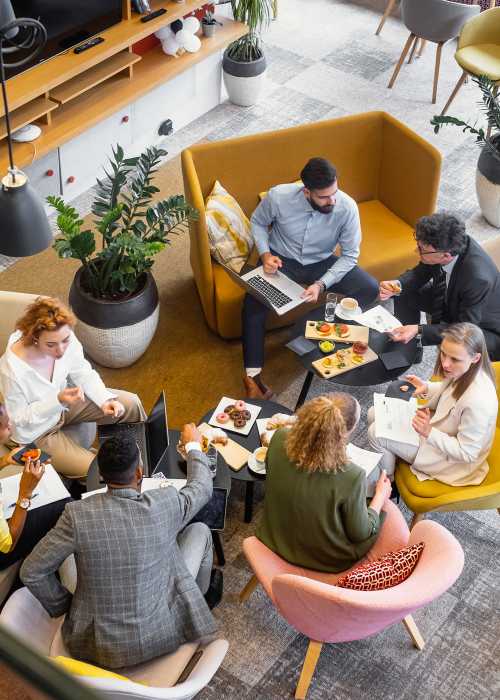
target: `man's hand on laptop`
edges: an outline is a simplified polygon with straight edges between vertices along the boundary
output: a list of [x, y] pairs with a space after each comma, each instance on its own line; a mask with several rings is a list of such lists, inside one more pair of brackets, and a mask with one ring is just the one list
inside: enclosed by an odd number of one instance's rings
[[314, 283], [306, 288], [301, 296], [305, 301], [310, 302], [315, 302], [317, 301], [322, 290], [322, 286], [318, 283]]
[[111, 416], [118, 418], [125, 413], [125, 409], [123, 405], [118, 401], [114, 399], [110, 399], [104, 403], [101, 407], [102, 412], [106, 415]]
[[272, 274], [277, 273], [278, 269], [282, 267], [282, 262], [279, 257], [267, 252], [262, 255], [261, 259], [263, 266], [264, 272], [268, 274]]

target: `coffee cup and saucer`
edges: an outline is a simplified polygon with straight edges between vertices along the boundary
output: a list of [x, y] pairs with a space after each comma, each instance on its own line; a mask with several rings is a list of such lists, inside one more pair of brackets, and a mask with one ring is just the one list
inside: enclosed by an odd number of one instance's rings
[[334, 314], [343, 320], [355, 320], [355, 317], [361, 314], [362, 311], [356, 299], [348, 297], [344, 297], [337, 306]]
[[266, 475], [266, 463], [267, 447], [262, 446], [255, 449], [253, 453], [249, 456], [247, 464], [249, 469], [253, 472], [259, 475]]

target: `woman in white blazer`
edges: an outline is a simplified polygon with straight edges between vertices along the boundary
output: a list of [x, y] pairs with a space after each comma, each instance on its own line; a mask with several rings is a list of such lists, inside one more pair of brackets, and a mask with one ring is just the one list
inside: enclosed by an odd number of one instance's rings
[[483, 333], [477, 326], [469, 323], [457, 323], [448, 326], [442, 335], [442, 341], [434, 372], [442, 381], [425, 382], [413, 375], [408, 375], [407, 380], [416, 387], [415, 396], [427, 396], [429, 402], [425, 408], [419, 408], [413, 420], [413, 427], [420, 437], [420, 443], [418, 447], [383, 438], [375, 437], [374, 412], [371, 408], [368, 415], [369, 427], [368, 432], [370, 444], [375, 450], [384, 453], [379, 467], [386, 469], [388, 476], [394, 473], [396, 457], [404, 459], [419, 480], [435, 479], [449, 485], [460, 486], [481, 484], [489, 470], [487, 459], [494, 438], [498, 406], [494, 372], [489, 359]]
[[5, 354], [0, 358], [0, 387], [12, 424], [12, 440], [22, 445], [33, 442], [51, 456], [51, 463], [60, 474], [70, 478], [85, 478], [95, 454], [76, 443], [64, 429], [72, 424], [84, 422], [110, 423], [119, 421], [136, 422], [145, 419], [144, 409], [137, 395], [128, 392], [107, 389], [99, 375], [85, 358], [82, 346], [73, 331], [76, 320], [72, 312], [57, 299], [39, 296], [16, 323], [16, 331], [10, 336]]

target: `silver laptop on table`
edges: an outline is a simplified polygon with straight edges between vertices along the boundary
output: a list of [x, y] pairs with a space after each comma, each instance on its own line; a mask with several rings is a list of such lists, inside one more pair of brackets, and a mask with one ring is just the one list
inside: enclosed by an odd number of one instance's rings
[[278, 315], [282, 316], [305, 301], [301, 297], [305, 289], [280, 271], [272, 274], [265, 273], [262, 265], [240, 276], [224, 263], [220, 263], [233, 280], [253, 296], [274, 311]]
[[118, 423], [98, 426], [98, 438], [99, 444], [112, 437], [125, 434], [132, 435], [139, 447], [144, 468], [144, 476], [149, 477], [160, 463], [169, 445], [169, 440], [166, 399], [164, 390], [162, 391], [145, 422], [129, 423]]

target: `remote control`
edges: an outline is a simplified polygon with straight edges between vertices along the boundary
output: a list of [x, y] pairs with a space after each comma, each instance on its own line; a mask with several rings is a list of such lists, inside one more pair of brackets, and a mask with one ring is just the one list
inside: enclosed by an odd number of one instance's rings
[[166, 13], [168, 11], [164, 8], [161, 8], [141, 17], [140, 21], [143, 23], [150, 21]]
[[100, 37], [95, 37], [84, 43], [74, 48], [74, 54], [78, 54], [90, 48], [103, 42], [104, 42], [104, 38]]

